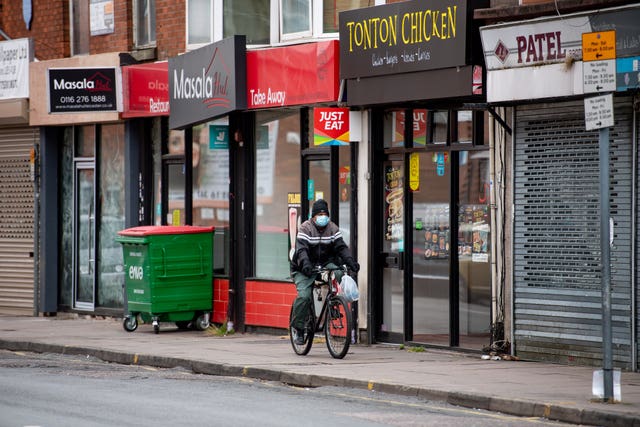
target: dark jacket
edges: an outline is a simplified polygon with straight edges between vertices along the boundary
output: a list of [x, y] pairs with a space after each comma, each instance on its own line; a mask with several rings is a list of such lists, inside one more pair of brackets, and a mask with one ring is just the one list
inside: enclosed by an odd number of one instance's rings
[[324, 265], [331, 262], [339, 266], [343, 264], [350, 266], [354, 265], [354, 261], [351, 253], [346, 243], [344, 242], [341, 231], [335, 223], [331, 222], [321, 231], [312, 220], [307, 220], [299, 227], [296, 240], [296, 248], [291, 263], [291, 272], [301, 272], [305, 265], [312, 268], [318, 265]]

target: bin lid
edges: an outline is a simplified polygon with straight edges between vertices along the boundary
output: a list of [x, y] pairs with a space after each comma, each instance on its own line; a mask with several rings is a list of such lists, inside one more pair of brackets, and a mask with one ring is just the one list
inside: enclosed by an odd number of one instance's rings
[[139, 226], [119, 231], [118, 234], [122, 236], [141, 237], [153, 235], [162, 235], [185, 234], [205, 233], [214, 231], [215, 227], [211, 226], [206, 227], [202, 226], [191, 226], [187, 225], [183, 226], [172, 226], [166, 225], [164, 226]]

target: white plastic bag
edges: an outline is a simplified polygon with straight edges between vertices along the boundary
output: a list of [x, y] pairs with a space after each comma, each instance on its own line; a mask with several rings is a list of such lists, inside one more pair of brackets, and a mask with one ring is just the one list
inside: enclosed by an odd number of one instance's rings
[[359, 300], [359, 292], [358, 287], [354, 279], [347, 274], [344, 274], [341, 279], [340, 288], [341, 286], [341, 295], [344, 296], [348, 303], [353, 302]]

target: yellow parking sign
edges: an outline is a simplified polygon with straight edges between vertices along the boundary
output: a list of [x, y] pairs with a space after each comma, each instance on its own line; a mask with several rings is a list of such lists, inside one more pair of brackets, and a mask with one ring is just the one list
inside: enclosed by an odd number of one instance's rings
[[582, 51], [583, 61], [597, 61], [617, 58], [616, 57], [616, 33], [615, 30], [586, 33], [582, 33]]

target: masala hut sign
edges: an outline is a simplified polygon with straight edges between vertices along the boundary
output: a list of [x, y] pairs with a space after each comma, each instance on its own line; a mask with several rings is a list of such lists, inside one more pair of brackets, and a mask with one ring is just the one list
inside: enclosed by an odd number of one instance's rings
[[236, 35], [169, 59], [169, 97], [170, 109], [169, 128], [174, 129], [181, 129], [220, 117], [233, 111], [246, 109], [246, 37], [242, 35]]
[[[340, 13], [340, 77], [344, 79], [438, 69], [466, 65], [468, 57], [467, 48], [468, 37], [470, 33], [473, 9], [469, 6], [470, 0], [423, 1], [403, 2], [347, 11]], [[478, 7], [478, 3], [485, 3], [476, 1], [473, 7]]]

